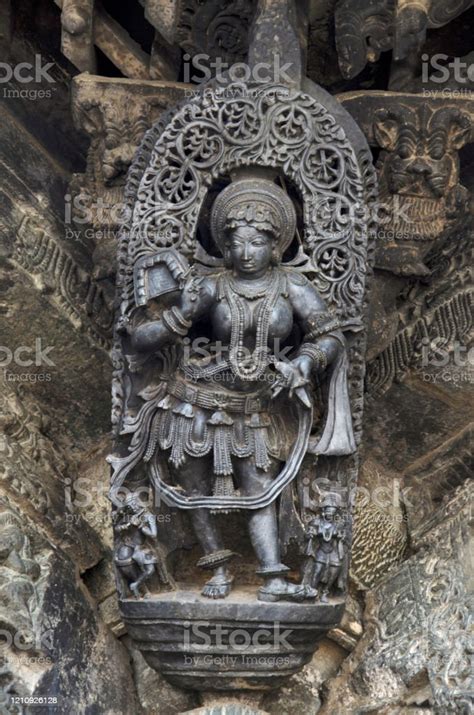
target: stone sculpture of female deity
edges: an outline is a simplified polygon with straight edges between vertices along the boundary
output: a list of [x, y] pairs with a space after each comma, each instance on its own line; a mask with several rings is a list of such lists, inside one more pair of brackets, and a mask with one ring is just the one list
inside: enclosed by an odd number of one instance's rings
[[[203, 690], [276, 687], [307, 664], [319, 641], [342, 618], [351, 540], [349, 497], [356, 483], [362, 423], [367, 280], [372, 252], [366, 208], [377, 196], [369, 148], [354, 121], [326, 91], [295, 76], [295, 83], [258, 86], [229, 78], [225, 92], [205, 90], [164, 116], [147, 132], [130, 171], [126, 192], [126, 216], [118, 241], [117, 304], [113, 358], [112, 418], [115, 437], [110, 494], [115, 522], [115, 561], [121, 581], [119, 608], [129, 634], [150, 665], [179, 687]], [[324, 579], [305, 566], [305, 526], [320, 503], [316, 493], [341, 494], [341, 512], [348, 516], [343, 539], [324, 526], [331, 553], [326, 559], [316, 542], [311, 564], [325, 558]], [[291, 25], [285, 2], [279, 10], [274, 2], [265, 3], [259, 16], [268, 28], [255, 31], [256, 50], [275, 35], [275, 22]], [[252, 663], [230, 635], [234, 628], [249, 635]], [[223, 663], [208, 656], [220, 652], [233, 657]], [[149, 513], [156, 518], [156, 537], [148, 525]], [[278, 641], [280, 626], [288, 633], [288, 642]], [[255, 587], [252, 569], [263, 582]], [[252, 49], [250, 63], [260, 59]], [[227, 631], [222, 644], [220, 625]]]
[[[320, 437], [318, 451], [323, 454], [348, 454], [355, 451], [345, 379], [345, 346], [341, 325], [330, 312], [314, 286], [297, 270], [282, 267], [282, 255], [294, 237], [296, 222], [294, 205], [286, 192], [272, 181], [261, 179], [239, 179], [228, 185], [215, 200], [210, 221], [213, 238], [223, 255], [225, 267], [214, 272], [187, 272], [177, 300], [161, 312], [161, 318], [129, 327], [132, 348], [136, 353], [153, 355], [171, 344], [191, 344], [204, 325], [211, 335], [206, 359], [186, 349], [175, 369], [167, 376], [151, 409], [147, 405], [148, 434], [141, 440], [143, 460], [157, 467], [164, 459], [174, 490], [205, 505], [188, 511], [203, 554], [197, 565], [212, 572], [201, 593], [208, 598], [226, 598], [234, 581], [228, 566], [233, 554], [221, 538], [211, 503], [247, 510], [249, 534], [258, 563], [257, 574], [265, 580], [257, 595], [260, 601], [299, 601], [312, 596], [311, 590], [284, 578], [289, 570], [281, 561], [276, 501], [283, 488], [295, 478], [310, 439], [313, 376], [327, 377], [332, 385], [325, 426]], [[290, 353], [281, 349], [288, 344]]]

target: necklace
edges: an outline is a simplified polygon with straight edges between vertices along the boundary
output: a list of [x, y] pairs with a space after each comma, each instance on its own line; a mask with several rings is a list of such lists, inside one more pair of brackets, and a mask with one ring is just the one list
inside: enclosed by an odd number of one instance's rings
[[228, 276], [228, 281], [231, 288], [234, 292], [248, 300], [255, 300], [263, 297], [268, 291], [274, 278], [274, 271], [272, 270], [266, 273], [262, 278], [252, 281], [247, 284], [238, 282], [231, 273]]
[[[231, 332], [229, 356], [230, 367], [234, 375], [244, 381], [255, 381], [261, 376], [269, 364], [268, 347], [268, 337], [271, 314], [282, 291], [282, 280], [278, 271], [272, 271], [265, 292], [259, 297], [263, 298], [256, 311], [256, 329], [255, 350], [251, 353], [244, 347], [244, 335], [247, 310], [246, 302], [242, 298], [247, 298], [235, 290], [229, 275], [223, 276], [223, 289], [231, 314]], [[252, 292], [252, 299], [256, 297]]]

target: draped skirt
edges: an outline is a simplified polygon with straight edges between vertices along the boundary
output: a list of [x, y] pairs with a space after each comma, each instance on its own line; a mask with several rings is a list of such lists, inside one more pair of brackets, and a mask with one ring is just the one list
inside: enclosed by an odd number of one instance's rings
[[288, 454], [295, 435], [296, 424], [287, 424], [295, 420], [288, 411], [285, 418], [276, 401], [270, 401], [265, 395], [266, 389], [247, 394], [202, 383], [197, 384], [181, 379], [174, 379], [167, 384], [167, 395], [157, 402], [155, 413], [151, 420], [149, 437], [144, 460], [149, 462], [157, 450], [168, 451], [168, 460], [177, 469], [184, 464], [187, 455], [197, 458], [212, 455], [215, 480], [214, 495], [233, 493], [233, 470], [232, 457], [243, 458], [252, 458], [257, 468], [267, 472], [271, 464], [271, 458], [284, 461]]

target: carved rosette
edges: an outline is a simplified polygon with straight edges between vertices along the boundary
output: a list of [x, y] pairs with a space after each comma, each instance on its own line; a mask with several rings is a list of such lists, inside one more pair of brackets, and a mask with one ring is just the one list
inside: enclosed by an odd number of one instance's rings
[[249, 0], [233, 0], [224, 4], [213, 0], [202, 2], [194, 0], [186, 0], [180, 3], [180, 11], [176, 24], [174, 39], [184, 50], [192, 56], [198, 54], [208, 55], [208, 60], [216, 60], [226, 62], [230, 65], [245, 58], [248, 47], [248, 37], [249, 29], [255, 10], [255, 5]]

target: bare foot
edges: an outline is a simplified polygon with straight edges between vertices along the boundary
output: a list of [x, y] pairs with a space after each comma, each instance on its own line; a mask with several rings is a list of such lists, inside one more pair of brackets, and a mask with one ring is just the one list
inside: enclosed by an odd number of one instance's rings
[[266, 602], [288, 601], [299, 602], [306, 598], [306, 586], [291, 583], [282, 578], [270, 578], [258, 592], [258, 600]]
[[207, 581], [202, 590], [202, 595], [208, 598], [217, 599], [225, 598], [229, 593], [231, 589], [233, 578], [226, 574], [219, 574], [212, 577], [211, 579]]

